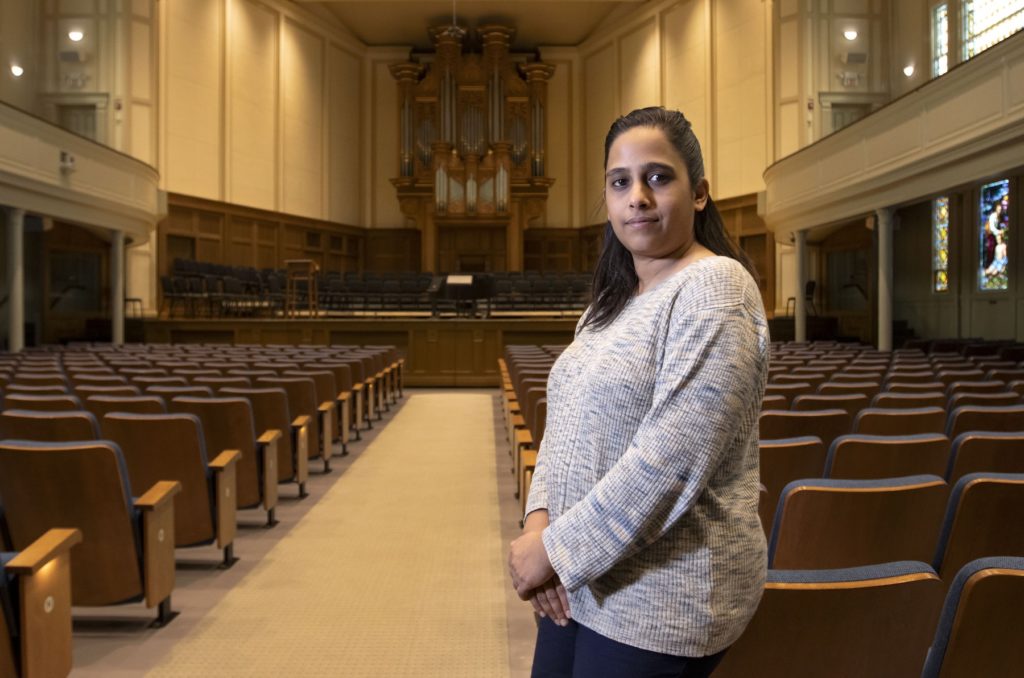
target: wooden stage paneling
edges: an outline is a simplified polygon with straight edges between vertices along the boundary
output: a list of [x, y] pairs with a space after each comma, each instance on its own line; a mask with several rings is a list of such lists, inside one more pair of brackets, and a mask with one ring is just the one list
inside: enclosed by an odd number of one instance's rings
[[438, 319], [328, 319], [148, 319], [143, 322], [143, 336], [146, 343], [300, 344], [388, 344], [397, 346], [406, 356], [406, 384], [410, 386], [496, 386], [500, 385], [497, 360], [506, 344], [565, 344], [571, 342], [578, 318], [485, 319], [479, 320], [446, 318]]

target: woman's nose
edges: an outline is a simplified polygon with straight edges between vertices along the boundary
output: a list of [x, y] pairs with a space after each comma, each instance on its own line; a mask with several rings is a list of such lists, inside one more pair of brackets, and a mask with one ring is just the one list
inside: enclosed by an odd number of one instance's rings
[[635, 209], [650, 207], [651, 202], [649, 194], [646, 186], [639, 182], [635, 182], [632, 187], [629, 196], [629, 207]]

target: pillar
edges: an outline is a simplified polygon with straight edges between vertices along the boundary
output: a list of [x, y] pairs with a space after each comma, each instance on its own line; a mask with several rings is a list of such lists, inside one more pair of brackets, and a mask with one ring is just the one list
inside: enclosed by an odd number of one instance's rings
[[119, 345], [124, 343], [125, 277], [125, 237], [123, 231], [114, 231], [111, 242], [110, 263], [111, 296], [112, 344]]
[[7, 278], [8, 300], [8, 350], [13, 353], [21, 351], [24, 347], [24, 232], [25, 209], [9, 208], [7, 222]]
[[876, 228], [878, 247], [878, 350], [883, 351], [891, 351], [893, 347], [892, 329], [893, 325], [892, 309], [893, 301], [893, 213], [890, 208], [876, 210]]
[[807, 260], [806, 231], [802, 230], [795, 233], [796, 256], [796, 281], [794, 323], [794, 339], [798, 342], [807, 341], [807, 313], [805, 292], [807, 277]]

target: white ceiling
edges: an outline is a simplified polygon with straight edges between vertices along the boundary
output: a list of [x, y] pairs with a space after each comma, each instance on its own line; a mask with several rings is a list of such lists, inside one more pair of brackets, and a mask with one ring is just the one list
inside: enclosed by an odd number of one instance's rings
[[[531, 50], [539, 46], [573, 46], [579, 44], [616, 11], [628, 12], [650, 0], [591, 1], [587, 0], [456, 0], [456, 16], [459, 27], [470, 29], [470, 37], [475, 44], [475, 27], [489, 23], [498, 23], [514, 27], [513, 49], [517, 51]], [[418, 49], [428, 49], [432, 46], [427, 31], [431, 26], [451, 24], [452, 2], [443, 0], [294, 0], [300, 4], [322, 8], [334, 15], [363, 43], [372, 46], [413, 46]]]

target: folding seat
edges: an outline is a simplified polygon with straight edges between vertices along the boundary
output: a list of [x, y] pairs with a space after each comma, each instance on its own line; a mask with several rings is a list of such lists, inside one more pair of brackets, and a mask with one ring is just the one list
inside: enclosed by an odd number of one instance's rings
[[213, 369], [206, 367], [198, 368], [175, 368], [171, 370], [171, 375], [185, 377], [189, 384], [194, 384], [196, 377], [216, 377], [221, 376], [220, 370]]
[[936, 373], [931, 370], [923, 370], [915, 372], [906, 371], [892, 372], [887, 373], [883, 383], [897, 382], [902, 383], [931, 383], [941, 381], [937, 377]]
[[971, 381], [980, 381], [985, 380], [985, 374], [982, 370], [976, 369], [942, 369], [937, 371], [936, 376], [938, 381], [948, 385], [954, 382]]
[[212, 397], [214, 393], [213, 388], [207, 385], [193, 385], [189, 386], [171, 385], [152, 385], [146, 387], [145, 394], [162, 397], [166, 401], [178, 396], [207, 397]]
[[70, 549], [82, 540], [81, 530], [53, 528], [47, 531], [20, 552], [0, 553], [0, 675], [30, 677], [68, 676], [72, 666]]
[[99, 429], [96, 418], [88, 411], [43, 412], [26, 410], [5, 410], [0, 416], [0, 439], [14, 439], [44, 442], [65, 442], [95, 440], [99, 438]]
[[854, 418], [853, 432], [870, 435], [910, 435], [922, 433], [940, 433], [945, 429], [946, 411], [942, 407], [926, 407], [924, 408], [865, 408]]
[[803, 411], [833, 409], [842, 409], [848, 412], [853, 419], [859, 411], [867, 407], [869, 400], [866, 394], [828, 395], [811, 394], [797, 396], [792, 403], [791, 409], [795, 411]]
[[20, 372], [15, 374], [9, 383], [14, 384], [22, 384], [28, 386], [68, 386], [68, 378], [61, 373], [41, 372], [42, 373], [25, 372]]
[[805, 479], [790, 482], [782, 491], [776, 510], [768, 551], [768, 564], [770, 568], [797, 569], [851, 567], [901, 560], [930, 560], [934, 553], [948, 489], [942, 478], [931, 474], [874, 480]]
[[943, 587], [937, 575], [924, 562], [892, 562], [861, 567], [823, 570], [769, 570], [763, 596], [757, 611], [741, 637], [730, 648], [713, 674], [715, 678], [824, 678], [847, 677], [900, 678], [917, 675], [923, 665], [942, 601]]
[[945, 392], [950, 396], [960, 393], [1000, 393], [1004, 392], [1008, 389], [1007, 385], [1000, 381], [996, 380], [968, 380], [964, 381], [954, 381], [946, 385]]
[[73, 395], [50, 394], [46, 395], [36, 395], [7, 392], [4, 397], [4, 409], [13, 409], [48, 411], [81, 410], [82, 406], [80, 399]]
[[18, 383], [7, 383], [6, 388], [7, 392], [31, 395], [59, 395], [68, 394], [68, 390], [66, 386], [54, 384], [52, 385], [29, 385]]
[[954, 439], [946, 475], [948, 484], [953, 485], [964, 475], [976, 472], [1011, 473], [1024, 473], [1024, 431], [1014, 432], [998, 432], [973, 431], [960, 434]]
[[785, 395], [765, 395], [762, 400], [762, 411], [772, 409], [788, 409], [788, 401]]
[[133, 385], [123, 384], [121, 385], [110, 385], [106, 386], [92, 385], [79, 385], [74, 388], [75, 395], [85, 402], [90, 396], [97, 395], [126, 396], [136, 396], [140, 395], [140, 389]]
[[332, 443], [339, 438], [337, 422], [337, 403], [338, 393], [333, 371], [320, 368], [315, 369], [300, 369], [286, 371], [282, 376], [286, 378], [307, 378], [313, 380], [317, 405], [318, 425], [320, 436], [319, 442], [321, 454], [325, 461], [325, 472], [330, 470], [329, 458], [333, 455]]
[[981, 472], [964, 475], [955, 484], [949, 498], [933, 562], [933, 566], [943, 580], [948, 582], [964, 564], [977, 558], [993, 556], [1005, 556], [1024, 557], [1024, 529], [1021, 529], [1020, 518], [1024, 513], [1024, 474], [1014, 474]]
[[162, 537], [175, 526], [174, 496], [180, 491], [180, 483], [161, 480], [149, 486], [135, 485], [136, 497], [125, 468], [125, 462], [117, 445], [108, 441], [52, 443], [6, 440], [0, 442], [0, 494], [3, 498], [6, 523], [14, 550], [24, 550], [54, 525], [80, 530], [87, 537], [71, 551], [71, 585], [72, 605], [103, 606], [144, 600], [148, 608], [158, 607], [158, 624], [165, 624], [174, 617], [169, 599], [174, 586], [174, 543]]
[[168, 370], [161, 368], [157, 368], [149, 366], [143, 367], [122, 367], [117, 370], [117, 374], [130, 380], [136, 377], [162, 377], [169, 376]]
[[760, 438], [765, 439], [782, 439], [803, 436], [817, 436], [827, 449], [836, 437], [850, 432], [852, 419], [847, 411], [839, 409], [830, 410], [794, 411], [768, 410], [761, 413], [759, 424]]
[[814, 393], [814, 387], [810, 383], [804, 382], [784, 384], [773, 383], [769, 382], [765, 388], [765, 396], [781, 396], [785, 398], [786, 402], [785, 407], [779, 409], [789, 409], [789, 405], [796, 396]]
[[820, 384], [825, 383], [828, 379], [827, 374], [819, 373], [782, 374], [774, 376], [771, 383], [776, 384], [790, 384], [807, 383], [816, 388]]
[[353, 422], [353, 383], [351, 366], [347, 363], [328, 359], [316, 363], [302, 364], [302, 370], [328, 370], [333, 374], [335, 394], [334, 399], [337, 415], [336, 431], [341, 440], [343, 456], [348, 454], [347, 445], [350, 441]]
[[211, 388], [215, 391], [224, 387], [237, 387], [246, 388], [251, 387], [251, 381], [248, 377], [232, 375], [227, 376], [209, 377], [204, 376], [198, 377], [193, 381], [193, 386], [206, 386]]
[[832, 374], [827, 383], [856, 383], [881, 381], [881, 373], [869, 372], [841, 372]]
[[110, 373], [88, 372], [76, 372], [70, 374], [70, 381], [73, 386], [84, 385], [95, 385], [99, 386], [120, 385], [124, 385], [128, 383], [127, 376]]
[[175, 500], [175, 547], [185, 547], [205, 545], [216, 541], [217, 547], [223, 550], [223, 566], [228, 567], [236, 561], [233, 555], [233, 541], [236, 530], [236, 464], [239, 454], [237, 450], [214, 451], [216, 457], [209, 461], [198, 417], [188, 414], [134, 414], [114, 412], [104, 416], [101, 422], [102, 435], [120, 446], [133, 485], [144, 486], [160, 479], [179, 481], [182, 491]]
[[217, 392], [220, 397], [243, 397], [250, 401], [254, 419], [255, 432], [260, 439], [270, 431], [278, 431], [280, 435], [277, 447], [277, 483], [294, 482], [298, 485], [299, 498], [308, 496], [305, 487], [308, 478], [309, 416], [302, 414], [291, 415], [288, 396], [284, 389], [278, 387], [268, 388], [264, 387], [250, 388], [224, 387]]
[[867, 396], [870, 399], [880, 391], [880, 385], [876, 382], [863, 381], [865, 382], [827, 382], [822, 384], [817, 388], [816, 392], [821, 395], [837, 395], [860, 394]]
[[323, 421], [334, 414], [332, 409], [323, 410], [321, 402], [317, 398], [315, 383], [311, 377], [283, 377], [259, 377], [254, 385], [265, 388], [282, 388], [288, 396], [289, 410], [293, 417], [304, 415], [309, 417], [307, 455], [309, 459], [320, 457], [324, 464], [323, 473], [331, 472], [330, 459], [332, 454], [329, 436], [321, 436]]
[[987, 371], [984, 378], [987, 380], [996, 380], [1008, 383], [1012, 381], [1024, 379], [1024, 368], [1008, 367], [1001, 367], [999, 368], [992, 368]]
[[949, 678], [1006, 677], [1019, 675], [1024, 664], [1024, 647], [1020, 633], [1020, 611], [1024, 606], [1024, 558], [1014, 557], [979, 558], [968, 563], [956, 574], [945, 600], [932, 644], [925, 662], [922, 678]]
[[950, 454], [950, 440], [941, 434], [929, 433], [906, 435], [869, 435], [856, 433], [838, 437], [830, 447], [826, 462], [825, 477], [847, 479], [875, 479], [927, 474], [945, 476]]
[[278, 474], [277, 467], [278, 441], [283, 433], [276, 431], [265, 431], [257, 438], [250, 400], [243, 397], [195, 397], [181, 396], [169, 401], [170, 412], [182, 412], [194, 415], [200, 420], [206, 448], [214, 455], [224, 450], [239, 450], [240, 456], [236, 464], [237, 482], [236, 505], [239, 509], [251, 508], [261, 505], [267, 513], [267, 526], [276, 525], [275, 514], [278, 496], [277, 490]]
[[896, 380], [892, 380], [885, 383], [884, 392], [893, 393], [923, 393], [946, 392], [946, 387], [942, 382], [936, 381], [920, 383], [909, 383]]
[[961, 392], [955, 393], [949, 396], [948, 403], [948, 409], [951, 411], [959, 407], [970, 405], [991, 406], [1004, 406], [1021, 404], [1021, 395], [1013, 391], [1004, 391], [1002, 392], [983, 393]]
[[85, 409], [92, 413], [100, 423], [106, 414], [113, 412], [125, 412], [139, 414], [160, 414], [168, 412], [163, 398], [153, 395], [120, 396], [112, 395], [91, 395], [86, 398]]
[[964, 406], [951, 411], [948, 418], [946, 434], [951, 439], [955, 439], [959, 434], [970, 431], [1003, 431], [1007, 432], [1024, 431], [1024, 404], [1007, 406]]
[[[781, 490], [790, 482], [797, 479], [823, 477], [826, 458], [826, 449], [820, 438], [813, 435], [779, 439], [761, 439], [759, 444], [760, 470], [760, 482], [766, 489], [769, 503], [773, 515]], [[765, 527], [771, 528], [770, 518]]]
[[945, 394], [941, 391], [910, 393], [898, 393], [885, 391], [875, 395], [872, 399], [870, 406], [874, 408], [901, 409], [905, 408], [912, 409], [927, 407], [936, 407], [945, 408], [947, 400]]

